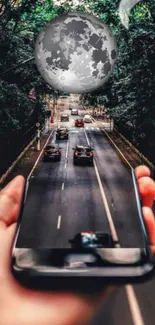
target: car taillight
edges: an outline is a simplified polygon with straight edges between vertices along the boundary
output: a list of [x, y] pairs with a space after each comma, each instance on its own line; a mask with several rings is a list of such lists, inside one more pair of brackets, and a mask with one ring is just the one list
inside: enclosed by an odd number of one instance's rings
[[44, 153], [46, 156], [48, 154], [46, 150]]
[[74, 154], [75, 154], [76, 157], [78, 154], [77, 150]]
[[90, 152], [90, 156], [93, 156], [93, 152]]
[[59, 154], [61, 152], [58, 150], [57, 149], [56, 154]]

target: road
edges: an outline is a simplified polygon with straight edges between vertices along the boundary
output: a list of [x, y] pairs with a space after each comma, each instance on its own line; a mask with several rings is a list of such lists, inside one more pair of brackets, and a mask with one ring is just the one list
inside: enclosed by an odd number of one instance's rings
[[[74, 121], [75, 117], [70, 116], [70, 122], [63, 122], [70, 130], [69, 141], [59, 141], [62, 153], [62, 157], [60, 162], [52, 162], [44, 163], [41, 157], [31, 176], [29, 189], [22, 223], [18, 240], [18, 246], [27, 248], [34, 247], [59, 248], [70, 247], [69, 243], [69, 239], [73, 238], [75, 234], [81, 231], [99, 231], [110, 232], [113, 225], [122, 247], [138, 247], [143, 245], [140, 230], [139, 220], [137, 216], [132, 187], [131, 177], [129, 172], [105, 136], [102, 130], [103, 126], [100, 122], [92, 121], [92, 123], [78, 129], [74, 127]], [[153, 286], [155, 282], [152, 280], [144, 285], [134, 286], [134, 292], [132, 287], [122, 288], [112, 295], [92, 322], [93, 325], [107, 324], [105, 325], [122, 325], [126, 324], [141, 325], [152, 325], [155, 314], [153, 306], [153, 301], [155, 297]], [[77, 143], [80, 144], [91, 144], [94, 149], [94, 155], [95, 159], [94, 166], [73, 166], [73, 149]], [[66, 105], [59, 110], [57, 114], [57, 119], [55, 123], [51, 128], [52, 134], [50, 141], [56, 142], [55, 135], [55, 129], [59, 124], [61, 110], [69, 113], [68, 108], [68, 101]], [[112, 224], [108, 217], [104, 199], [105, 194], [107, 204], [112, 220]], [[69, 101], [76, 101], [72, 97]], [[81, 109], [80, 114], [85, 114]]]

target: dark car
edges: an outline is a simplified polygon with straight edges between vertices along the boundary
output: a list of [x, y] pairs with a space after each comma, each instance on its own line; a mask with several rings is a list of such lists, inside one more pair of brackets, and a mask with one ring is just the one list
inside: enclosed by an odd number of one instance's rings
[[75, 121], [75, 126], [78, 127], [84, 127], [84, 120], [81, 118], [77, 119]]
[[50, 144], [52, 145], [47, 145], [44, 150], [43, 157], [44, 161], [53, 160], [55, 160], [60, 161], [61, 157], [61, 153], [60, 148], [58, 144]]
[[68, 94], [64, 92], [60, 97], [61, 98], [67, 98], [69, 94]]
[[85, 232], [77, 233], [73, 239], [69, 240], [70, 245], [71, 243], [72, 248], [114, 248], [115, 246], [113, 239], [111, 235], [112, 234], [101, 232], [96, 232], [88, 231], [90, 232]]
[[90, 147], [92, 146], [78, 145], [74, 148], [73, 147], [74, 152], [73, 157], [73, 161], [74, 165], [78, 164], [79, 163], [83, 163], [81, 162], [86, 163], [92, 165], [93, 165], [93, 158], [94, 156], [93, 152], [93, 148]]
[[61, 122], [62, 122], [65, 121], [63, 122], [69, 121], [69, 115], [67, 114], [61, 114]]
[[66, 139], [64, 140], [68, 139], [69, 135], [69, 130], [67, 128], [61, 127], [57, 129], [56, 134], [56, 140], [61, 140]]

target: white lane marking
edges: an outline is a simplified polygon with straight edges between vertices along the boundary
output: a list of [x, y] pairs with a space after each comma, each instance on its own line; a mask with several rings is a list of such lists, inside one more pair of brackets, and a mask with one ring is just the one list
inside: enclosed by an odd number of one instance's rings
[[39, 161], [44, 149], [49, 141], [49, 140], [52, 135], [54, 131], [53, 129], [49, 136], [40, 153], [31, 171], [28, 176], [27, 180], [29, 180], [29, 179], [31, 176]]
[[61, 221], [61, 216], [58, 216], [57, 229], [60, 229]]
[[64, 190], [64, 183], [62, 183], [62, 190]]
[[69, 144], [69, 142], [67, 142], [66, 155], [66, 159], [68, 156]]
[[84, 130], [85, 135], [88, 145], [90, 145], [90, 140], [89, 142], [88, 136], [86, 132], [86, 130]]
[[65, 169], [66, 167], [66, 162], [64, 167]]
[[[113, 239], [113, 240], [117, 241], [119, 240], [118, 237], [115, 227], [110, 211], [106, 197], [103, 187], [100, 176], [98, 170], [95, 160], [94, 161], [94, 166], [98, 182], [102, 198], [106, 213], [109, 224], [110, 229]], [[120, 245], [118, 246], [117, 244], [117, 247], [120, 247]]]
[[[145, 325], [143, 319], [141, 312], [136, 295], [134, 289], [131, 285], [126, 285], [125, 288], [127, 296], [129, 307], [133, 321], [133, 324], [136, 325]], [[114, 240], [118, 241], [118, 236], [116, 230], [110, 211], [108, 204], [103, 187], [98, 170], [95, 160], [94, 161], [94, 166], [98, 182], [101, 194], [106, 212], [109, 224], [110, 229], [111, 231], [112, 237]], [[88, 145], [90, 145], [90, 142], [87, 134], [85, 130], [85, 134]], [[116, 247], [120, 247], [119, 243], [118, 245], [117, 243]]]
[[126, 285], [125, 288], [128, 300], [129, 306], [133, 321], [134, 325], [145, 325], [139, 306], [136, 295], [134, 289], [131, 285]]

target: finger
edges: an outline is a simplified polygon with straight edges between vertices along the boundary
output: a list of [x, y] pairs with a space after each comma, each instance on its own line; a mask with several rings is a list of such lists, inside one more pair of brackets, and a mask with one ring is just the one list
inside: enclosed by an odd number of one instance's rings
[[139, 190], [142, 201], [143, 206], [146, 206], [151, 208], [153, 205], [153, 203], [155, 195], [155, 182], [149, 177], [146, 176], [144, 177], [139, 178], [138, 182]]
[[16, 225], [15, 223], [17, 220], [20, 208], [24, 186], [24, 179], [22, 176], [18, 176], [12, 180], [0, 193], [0, 273], [1, 277], [5, 277], [9, 275], [10, 267], [10, 260], [12, 244], [13, 238], [15, 233]]
[[151, 173], [149, 168], [148, 167], [144, 165], [141, 165], [137, 167], [136, 166], [135, 171], [136, 175], [138, 179], [142, 177], [146, 176], [150, 177]]
[[151, 208], [147, 207], [143, 207], [142, 209], [145, 223], [146, 224], [147, 234], [148, 232], [149, 241], [150, 245], [155, 245], [155, 222], [154, 215]]
[[7, 226], [8, 226], [15, 222], [17, 219], [20, 207], [24, 186], [24, 178], [21, 176], [17, 176], [4, 188], [1, 190], [0, 195], [0, 222]]

